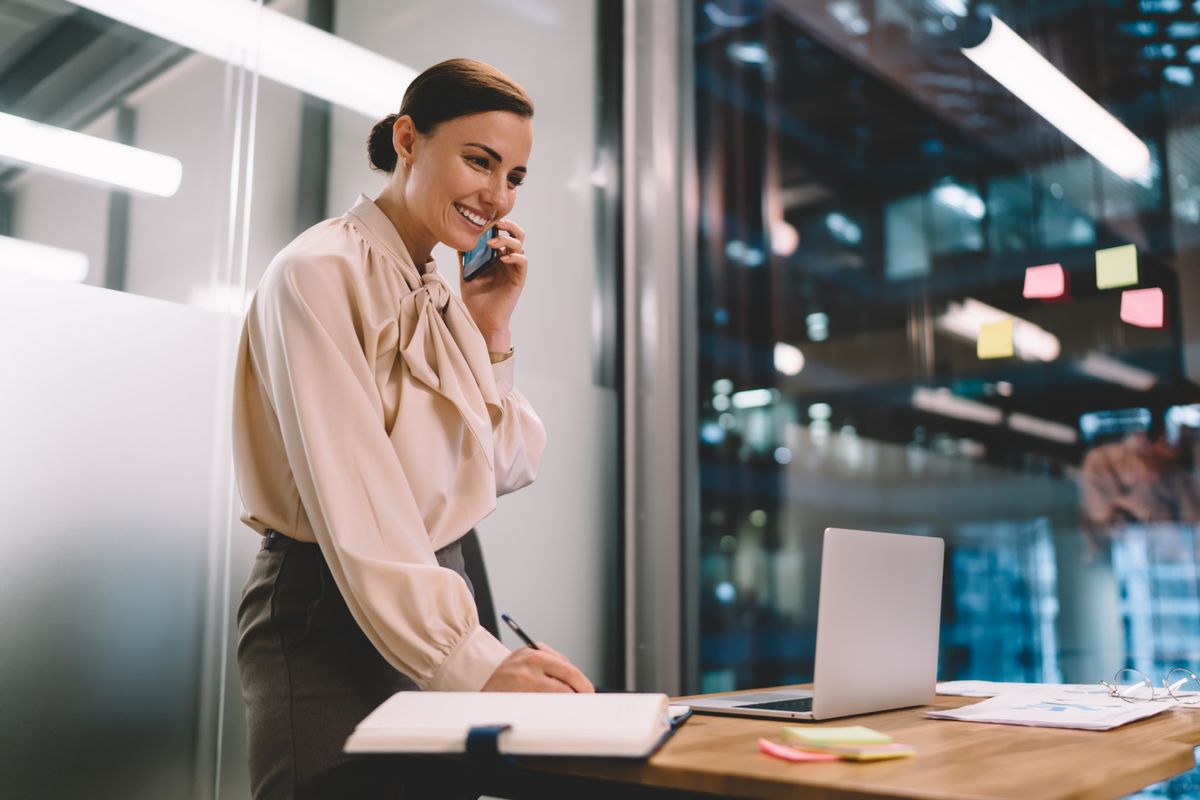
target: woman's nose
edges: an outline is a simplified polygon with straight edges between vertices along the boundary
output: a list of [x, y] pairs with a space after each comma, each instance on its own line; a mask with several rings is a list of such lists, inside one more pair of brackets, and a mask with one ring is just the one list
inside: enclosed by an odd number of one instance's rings
[[502, 215], [508, 211], [511, 206], [513, 192], [507, 181], [507, 176], [500, 175], [488, 181], [483, 198], [499, 209]]

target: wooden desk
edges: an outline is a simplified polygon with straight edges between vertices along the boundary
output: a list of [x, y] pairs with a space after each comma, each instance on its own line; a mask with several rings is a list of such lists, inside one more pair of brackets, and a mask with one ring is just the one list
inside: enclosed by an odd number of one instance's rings
[[[695, 715], [647, 762], [594, 759], [520, 759], [516, 766], [490, 776], [481, 787], [486, 793], [504, 797], [607, 798], [681, 797], [680, 793], [755, 798], [960, 798], [1073, 798], [1117, 798], [1194, 768], [1193, 747], [1200, 744], [1200, 710], [1177, 709], [1106, 732], [1010, 726], [925, 719], [920, 707], [819, 723], [790, 723], [743, 718]], [[915, 746], [918, 754], [912, 758], [863, 764], [848, 762], [792, 764], [760, 754], [756, 746], [758, 737], [777, 738], [780, 728], [789, 724], [837, 726], [857, 723], [891, 734], [897, 741]], [[978, 701], [974, 698], [938, 697], [934, 707], [950, 708]]]

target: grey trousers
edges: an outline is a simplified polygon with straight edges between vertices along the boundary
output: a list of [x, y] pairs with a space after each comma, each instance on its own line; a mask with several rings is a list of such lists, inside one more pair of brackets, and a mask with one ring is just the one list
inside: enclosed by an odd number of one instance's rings
[[[251, 786], [255, 800], [314, 800], [326, 798], [441, 798], [477, 796], [462, 786], [425, 786], [422, 775], [402, 774], [393, 758], [344, 756], [341, 748], [357, 723], [396, 691], [417, 689], [409, 678], [394, 669], [377, 651], [352, 618], [318, 546], [281, 537], [264, 539], [245, 587], [238, 613], [238, 662], [246, 708]], [[466, 577], [460, 545], [455, 543], [435, 553], [440, 564]]]

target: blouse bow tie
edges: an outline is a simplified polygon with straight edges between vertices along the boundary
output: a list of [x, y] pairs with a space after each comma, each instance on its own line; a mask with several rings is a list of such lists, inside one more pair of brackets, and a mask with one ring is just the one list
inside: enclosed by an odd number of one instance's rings
[[501, 418], [501, 404], [485, 343], [462, 302], [454, 296], [439, 273], [433, 271], [420, 275], [419, 286], [401, 299], [399, 313], [399, 350], [412, 375], [454, 405], [484, 454], [489, 467], [493, 467], [491, 441], [493, 423]]

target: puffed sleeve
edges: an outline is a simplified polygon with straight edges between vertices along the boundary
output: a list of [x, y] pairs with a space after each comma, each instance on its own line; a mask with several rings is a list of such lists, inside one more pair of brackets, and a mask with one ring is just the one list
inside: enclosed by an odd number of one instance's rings
[[530, 484], [536, 477], [547, 440], [545, 428], [529, 402], [514, 386], [515, 355], [492, 366], [497, 388], [501, 398], [502, 413], [499, 423], [493, 427], [495, 455], [496, 487], [497, 496], [512, 492]]
[[299, 496], [330, 569], [355, 620], [382, 655], [425, 690], [479, 690], [510, 651], [480, 625], [472, 596], [461, 576], [438, 565], [429, 536], [396, 451], [385, 430], [381, 401], [358, 332], [361, 324], [350, 263], [342, 257], [295, 254], [273, 265], [257, 294], [247, 319], [248, 354], [278, 421], [283, 444]]

